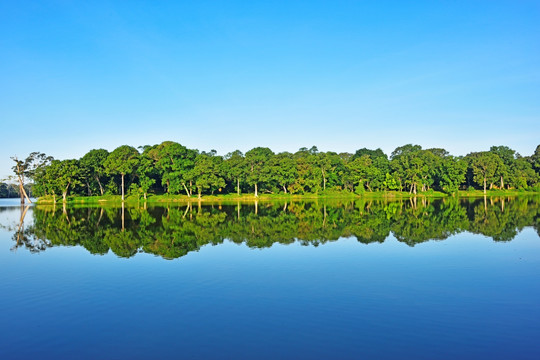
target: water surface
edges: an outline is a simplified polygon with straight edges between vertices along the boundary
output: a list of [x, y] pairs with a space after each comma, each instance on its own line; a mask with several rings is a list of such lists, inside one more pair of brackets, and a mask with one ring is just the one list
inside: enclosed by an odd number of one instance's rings
[[540, 333], [540, 249], [538, 200], [531, 198], [488, 198], [472, 200], [431, 200], [332, 202], [292, 202], [247, 204], [179, 205], [123, 207], [0, 207], [0, 354], [0, 358], [147, 358], [152, 357], [225, 358], [495, 358], [537, 359], [540, 355], [538, 340]]

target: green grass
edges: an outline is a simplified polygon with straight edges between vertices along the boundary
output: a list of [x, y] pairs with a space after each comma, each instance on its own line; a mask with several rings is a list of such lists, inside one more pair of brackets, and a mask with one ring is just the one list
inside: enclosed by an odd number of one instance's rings
[[[329, 192], [317, 194], [262, 194], [257, 198], [252, 194], [241, 194], [239, 197], [237, 194], [215, 195], [206, 195], [199, 199], [195, 196], [188, 197], [187, 195], [149, 195], [146, 201], [152, 203], [185, 202], [206, 202], [235, 201], [250, 202], [257, 201], [290, 200], [327, 199], [397, 199], [415, 197], [407, 192], [388, 191], [386, 192], [366, 192], [359, 194], [347, 192]], [[121, 195], [106, 195], [104, 196], [69, 196], [67, 200], [67, 204], [108, 204], [121, 203]], [[494, 196], [504, 196], [526, 194], [530, 194], [530, 192], [509, 191], [491, 190], [487, 195]], [[445, 197], [450, 195], [440, 192], [432, 191], [419, 193], [415, 196], [434, 198]], [[458, 197], [471, 197], [484, 195], [482, 191], [475, 190], [473, 191], [459, 191]], [[142, 197], [128, 196], [124, 199], [126, 203], [139, 203], [145, 201]], [[40, 204], [53, 204], [53, 197], [40, 197], [37, 202]], [[62, 197], [56, 197], [56, 203], [62, 203]]]
[[[342, 199], [346, 200], [363, 199], [402, 199], [416, 196], [407, 192], [392, 191], [376, 192], [364, 192], [359, 194], [342, 191], [328, 191], [320, 194], [262, 194], [256, 199], [253, 193], [239, 195], [235, 194], [205, 195], [199, 200], [196, 195], [189, 197], [186, 195], [149, 195], [146, 200], [148, 203], [195, 202], [213, 202], [234, 201], [249, 202], [258, 201], [291, 200], [328, 199]], [[104, 196], [70, 196], [67, 200], [67, 204], [121, 204], [121, 195], [106, 195]], [[513, 196], [538, 194], [538, 191], [506, 190], [488, 190], [485, 196]], [[419, 197], [438, 198], [446, 197], [451, 195], [441, 192], [431, 190], [426, 192], [421, 192], [415, 195]], [[485, 195], [482, 190], [458, 191], [457, 197], [481, 197]], [[131, 195], [125, 198], [125, 203], [141, 203], [145, 201], [143, 197], [138, 197]], [[53, 204], [53, 197], [42, 197], [38, 199], [38, 204]], [[62, 203], [62, 198], [57, 196], [56, 203]]]

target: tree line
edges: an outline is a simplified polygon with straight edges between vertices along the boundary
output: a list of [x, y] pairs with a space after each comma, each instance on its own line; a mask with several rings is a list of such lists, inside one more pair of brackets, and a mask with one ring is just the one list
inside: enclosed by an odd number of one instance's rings
[[420, 192], [439, 191], [450, 194], [467, 189], [479, 189], [485, 192], [489, 189], [538, 189], [540, 185], [540, 144], [531, 156], [523, 156], [507, 146], [492, 146], [489, 151], [473, 152], [465, 156], [454, 156], [442, 148], [423, 149], [420, 145], [409, 144], [396, 148], [389, 156], [380, 149], [374, 150], [363, 148], [353, 153], [320, 152], [317, 147], [303, 148], [294, 153], [287, 152], [275, 153], [267, 147], [257, 147], [244, 153], [238, 150], [220, 157], [215, 150], [208, 152], [191, 149], [173, 141], [165, 141], [160, 144], [136, 148], [126, 145], [121, 146], [110, 152], [104, 149], [92, 149], [80, 159], [57, 160], [42, 153], [33, 153], [23, 161], [13, 158], [17, 165], [13, 167], [20, 189], [24, 189], [24, 179], [30, 179], [34, 196], [50, 196], [55, 200], [61, 196], [65, 202], [68, 195], [86, 196], [107, 195], [121, 195], [122, 200], [128, 195], [147, 198], [148, 194], [184, 194], [188, 197], [199, 197], [210, 194], [233, 194], [252, 193], [256, 198], [261, 194], [329, 194], [339, 192], [360, 194], [365, 192], [396, 191], [416, 194]]
[[183, 206], [176, 204], [152, 207], [72, 207], [38, 206], [33, 209], [33, 223], [25, 228], [20, 227], [13, 235], [14, 248], [24, 247], [33, 252], [43, 251], [52, 246], [83, 246], [93, 254], [105, 254], [111, 250], [118, 256], [130, 257], [141, 251], [158, 255], [168, 259], [181, 257], [206, 245], [223, 243], [225, 239], [254, 248], [267, 248], [276, 243], [289, 244], [298, 241], [303, 245], [317, 245], [351, 236], [363, 244], [382, 243], [391, 233], [399, 241], [411, 246], [430, 240], [444, 240], [451, 236], [465, 231], [490, 237], [495, 241], [511, 241], [524, 227], [531, 226], [540, 234], [540, 211], [537, 198], [523, 196], [514, 198], [504, 197], [477, 198], [472, 200], [451, 197], [443, 199], [415, 198], [398, 201], [363, 200], [334, 202], [279, 202], [214, 206], [198, 205], [192, 202]]
[[17, 185], [10, 183], [0, 182], [0, 198], [14, 198], [19, 197], [19, 188]]

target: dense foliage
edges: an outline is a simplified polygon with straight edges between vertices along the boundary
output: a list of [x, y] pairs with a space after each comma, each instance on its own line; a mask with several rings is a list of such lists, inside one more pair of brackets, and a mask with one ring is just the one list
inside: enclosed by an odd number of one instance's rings
[[199, 202], [191, 202], [185, 205], [169, 204], [164, 207], [80, 207], [40, 206], [34, 208], [32, 225], [18, 228], [13, 237], [16, 247], [25, 247], [31, 251], [41, 251], [53, 246], [83, 246], [93, 254], [104, 254], [112, 250], [117, 256], [130, 257], [141, 251], [158, 255], [167, 258], [178, 258], [207, 244], [220, 244], [226, 239], [255, 248], [269, 247], [276, 243], [287, 244], [299, 241], [305, 245], [318, 245], [344, 237], [352, 237], [363, 243], [383, 242], [391, 233], [399, 241], [411, 246], [433, 239], [442, 240], [464, 231], [487, 236], [496, 241], [511, 241], [525, 226], [532, 226], [540, 234], [540, 209], [537, 198], [522, 196], [517, 198], [497, 197], [478, 198], [471, 200], [451, 197], [442, 199], [414, 198], [398, 201], [366, 200], [299, 202], [253, 202], [249, 204], [223, 205], [203, 205]]
[[393, 190], [415, 194], [419, 192], [440, 191], [451, 194], [461, 189], [529, 189], [538, 188], [540, 181], [540, 145], [531, 156], [524, 157], [506, 146], [494, 146], [488, 151], [471, 153], [464, 157], [457, 157], [440, 148], [424, 149], [420, 146], [409, 144], [396, 148], [389, 157], [381, 150], [360, 149], [353, 153], [320, 152], [316, 147], [302, 148], [295, 153], [274, 153], [270, 148], [258, 147], [244, 153], [235, 151], [224, 156], [217, 155], [215, 151], [206, 152], [190, 149], [169, 140], [157, 145], [135, 148], [127, 145], [121, 146], [110, 153], [102, 149], [92, 150], [78, 160], [51, 160], [44, 162], [30, 174], [34, 185], [34, 194], [38, 196], [62, 196], [65, 200], [67, 195], [87, 196], [109, 194], [126, 194], [146, 198], [147, 194], [184, 194], [189, 197], [207, 194], [244, 193], [263, 194], [329, 194], [339, 192], [360, 193]]
[[[0, 198], [16, 198], [20, 197], [20, 190], [18, 185], [11, 183], [0, 182]], [[30, 196], [34, 195], [31, 192], [31, 187], [27, 185], [25, 185], [25, 190]]]

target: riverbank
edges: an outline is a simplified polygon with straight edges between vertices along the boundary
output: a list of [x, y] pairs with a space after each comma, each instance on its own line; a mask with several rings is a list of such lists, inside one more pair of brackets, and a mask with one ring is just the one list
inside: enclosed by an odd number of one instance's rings
[[[178, 202], [182, 203], [195, 202], [245, 202], [287, 200], [285, 201], [306, 200], [346, 200], [369, 199], [405, 199], [417, 197], [424, 198], [437, 198], [452, 197], [467, 198], [476, 197], [511, 196], [536, 195], [540, 194], [540, 192], [509, 190], [490, 190], [485, 194], [480, 190], [471, 190], [469, 191], [460, 191], [453, 195], [435, 191], [422, 192], [415, 195], [407, 192], [388, 191], [384, 192], [366, 192], [361, 194], [349, 193], [303, 194], [266, 194], [256, 197], [252, 194], [248, 194], [206, 195], [200, 198], [196, 196], [178, 195], [149, 195], [146, 200], [142, 197], [130, 196], [125, 197], [125, 203], [139, 203], [143, 202], [152, 203], [161, 203]], [[105, 203], [110, 204], [122, 202], [120, 195], [104, 195], [106, 196], [68, 197], [67, 204], [101, 204]], [[37, 204], [54, 204], [53, 197], [42, 197], [37, 200]], [[56, 197], [56, 203], [62, 203], [62, 197]]]

